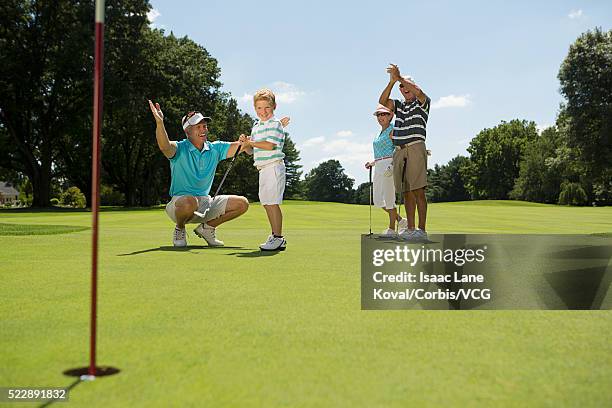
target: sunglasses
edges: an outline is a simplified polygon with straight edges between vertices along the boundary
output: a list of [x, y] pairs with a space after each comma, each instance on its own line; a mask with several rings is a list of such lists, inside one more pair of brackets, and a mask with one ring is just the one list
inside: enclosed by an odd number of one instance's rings
[[377, 117], [382, 116], [386, 116], [391, 114], [389, 113], [384, 112], [382, 113], [377, 113], [376, 115]]

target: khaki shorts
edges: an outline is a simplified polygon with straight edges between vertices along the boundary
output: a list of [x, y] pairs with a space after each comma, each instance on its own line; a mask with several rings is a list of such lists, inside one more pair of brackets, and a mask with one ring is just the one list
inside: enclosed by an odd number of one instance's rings
[[[205, 219], [195, 215], [186, 223], [203, 223], [219, 217], [225, 213], [227, 204], [229, 197], [228, 195], [220, 195], [213, 198], [212, 200], [210, 196], [192, 196], [198, 201], [198, 207], [197, 211], [203, 214], [210, 206], [210, 210], [206, 213]], [[166, 214], [176, 223], [175, 202], [182, 197], [189, 197], [187, 196], [173, 196], [170, 202], [166, 206]]]
[[397, 192], [406, 192], [416, 190], [427, 186], [427, 153], [425, 143], [419, 142], [403, 148], [396, 148], [393, 155], [393, 173], [395, 188]]

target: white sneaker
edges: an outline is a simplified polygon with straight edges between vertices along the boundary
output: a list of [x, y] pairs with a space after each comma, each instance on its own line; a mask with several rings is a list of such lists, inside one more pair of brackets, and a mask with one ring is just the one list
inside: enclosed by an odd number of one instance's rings
[[213, 247], [220, 246], [224, 246], [224, 242], [216, 239], [215, 233], [216, 229], [204, 223], [200, 223], [194, 230], [194, 233], [198, 236], [206, 241], [208, 245]]
[[407, 220], [406, 218], [402, 218], [402, 219], [398, 221], [398, 229], [399, 231], [403, 230], [407, 230], [408, 229], [408, 225]]
[[384, 238], [395, 238], [397, 235], [396, 231], [392, 229], [388, 228], [387, 227], [379, 236], [379, 237]]
[[428, 240], [428, 235], [426, 231], [418, 229], [415, 230], [415, 235], [417, 235], [417, 239], [422, 242], [427, 242]]
[[274, 235], [270, 235], [265, 243], [264, 243], [259, 246], [262, 251], [277, 251], [275, 250], [284, 251], [286, 248], [286, 240], [283, 238], [278, 237], [274, 237]]
[[417, 241], [418, 239], [418, 234], [416, 229], [410, 230], [412, 229], [404, 228], [406, 229], [401, 229], [399, 232], [399, 238], [409, 241]]
[[176, 247], [183, 247], [187, 246], [186, 233], [186, 232], [185, 228], [181, 229], [177, 228], [176, 226], [174, 231], [173, 238], [173, 245]]

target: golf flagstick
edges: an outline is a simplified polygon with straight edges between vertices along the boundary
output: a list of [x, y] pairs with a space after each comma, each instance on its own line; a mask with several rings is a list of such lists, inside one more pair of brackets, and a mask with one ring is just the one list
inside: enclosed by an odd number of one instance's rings
[[[211, 203], [212, 203], [212, 199], [217, 196], [223, 184], [226, 179], [228, 174], [232, 167], [237, 156], [240, 152], [241, 150], [242, 144], [239, 144], [237, 149], [231, 160], [230, 164], [228, 168], [225, 172], [223, 177], [216, 190], [214, 195], [211, 199]], [[210, 204], [205, 210], [203, 214], [197, 211], [194, 211], [194, 215], [195, 215], [203, 219], [204, 219], [208, 212], [210, 208]]]
[[98, 249], [99, 189], [100, 159], [100, 137], [102, 121], [103, 90], [104, 27], [105, 0], [95, 0], [95, 37], [94, 82], [92, 153], [92, 201], [91, 205], [92, 213], [92, 262], [91, 295], [90, 334], [90, 362], [85, 379], [94, 379], [97, 373], [96, 360], [97, 320], [97, 297], [98, 265]]

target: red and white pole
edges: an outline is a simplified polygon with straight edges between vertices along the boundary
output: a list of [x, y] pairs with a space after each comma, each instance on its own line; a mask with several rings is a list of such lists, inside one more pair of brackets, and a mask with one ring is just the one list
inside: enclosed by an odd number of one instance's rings
[[100, 150], [100, 133], [102, 122], [103, 96], [103, 65], [104, 43], [104, 24], [105, 4], [105, 0], [96, 0], [95, 5], [95, 44], [94, 77], [93, 120], [92, 159], [92, 186], [91, 203], [93, 223], [92, 228], [92, 270], [91, 293], [90, 350], [90, 363], [88, 373], [89, 376], [96, 376], [96, 340], [97, 318], [97, 276], [98, 254], [98, 230], [99, 196]]

